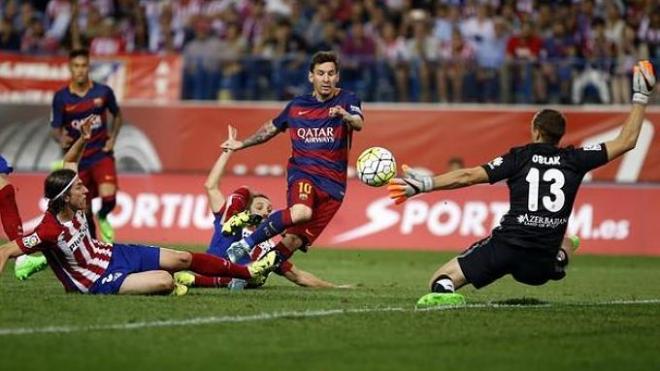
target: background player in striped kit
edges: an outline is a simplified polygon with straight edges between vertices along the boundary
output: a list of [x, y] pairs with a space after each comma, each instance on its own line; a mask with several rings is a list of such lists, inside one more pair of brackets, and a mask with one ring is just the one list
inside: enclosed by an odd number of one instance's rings
[[[114, 239], [114, 231], [106, 217], [114, 208], [116, 204], [117, 178], [115, 161], [113, 151], [122, 123], [122, 116], [113, 91], [110, 87], [91, 80], [90, 75], [90, 59], [88, 50], [79, 49], [71, 51], [69, 56], [70, 84], [56, 92], [53, 98], [51, 118], [52, 135], [65, 152], [80, 135], [80, 127], [83, 122], [91, 119], [92, 135], [80, 162], [79, 175], [90, 194], [90, 200], [100, 196], [102, 203], [101, 208], [98, 213], [100, 236], [103, 241], [111, 243]], [[91, 234], [96, 238], [96, 231], [90, 201], [86, 216], [90, 222]], [[113, 116], [112, 125], [108, 129], [107, 111]]]

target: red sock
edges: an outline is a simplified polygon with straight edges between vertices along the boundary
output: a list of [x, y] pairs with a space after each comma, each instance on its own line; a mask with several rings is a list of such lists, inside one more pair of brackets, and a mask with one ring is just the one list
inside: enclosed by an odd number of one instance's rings
[[0, 218], [2, 222], [3, 228], [9, 240], [15, 240], [23, 235], [22, 223], [15, 199], [15, 193], [13, 185], [10, 184], [0, 189]]
[[234, 264], [229, 261], [209, 254], [197, 253], [191, 253], [192, 259], [190, 269], [191, 270], [196, 273], [207, 276], [227, 276], [237, 278], [248, 279], [252, 278], [246, 266]]
[[239, 188], [227, 197], [226, 206], [226, 219], [228, 219], [232, 216], [246, 209], [248, 202], [250, 198], [250, 190], [244, 186]]
[[195, 279], [194, 286], [197, 287], [210, 287], [215, 288], [226, 287], [232, 279], [231, 277], [214, 277], [199, 275], [195, 275]]
[[275, 246], [275, 248], [280, 254], [283, 260], [289, 259], [293, 254], [295, 252], [290, 250], [280, 242]]

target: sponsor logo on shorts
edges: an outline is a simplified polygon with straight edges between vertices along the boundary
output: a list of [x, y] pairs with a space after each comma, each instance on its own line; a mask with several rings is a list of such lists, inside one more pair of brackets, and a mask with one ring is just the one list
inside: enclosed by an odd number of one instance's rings
[[32, 235], [27, 236], [22, 239], [23, 245], [27, 248], [33, 248], [41, 243], [41, 241], [37, 233], [30, 234]]

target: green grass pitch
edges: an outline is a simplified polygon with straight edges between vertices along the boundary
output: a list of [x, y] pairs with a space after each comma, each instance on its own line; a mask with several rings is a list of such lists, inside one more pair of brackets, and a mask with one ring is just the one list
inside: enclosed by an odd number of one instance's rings
[[453, 255], [445, 253], [317, 249], [307, 254], [297, 254], [294, 260], [299, 266], [333, 282], [358, 284], [354, 289], [313, 290], [298, 288], [278, 277], [272, 277], [263, 289], [235, 292], [224, 289], [192, 289], [186, 297], [137, 297], [66, 295], [50, 271], [39, 273], [24, 283], [15, 280], [11, 263], [0, 277], [0, 369], [5, 370], [440, 370], [655, 370], [660, 368], [660, 258], [575, 256], [566, 279], [539, 287], [524, 286], [506, 278], [482, 290], [462, 289], [469, 303], [465, 308], [430, 311], [414, 311], [414, 303], [425, 291], [427, 279], [437, 266]]

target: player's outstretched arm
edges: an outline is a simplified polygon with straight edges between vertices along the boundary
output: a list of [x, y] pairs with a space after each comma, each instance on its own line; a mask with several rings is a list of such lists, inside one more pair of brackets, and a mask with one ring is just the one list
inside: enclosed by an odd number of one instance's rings
[[0, 273], [2, 273], [5, 265], [9, 258], [14, 258], [24, 254], [23, 252], [15, 241], [10, 241], [1, 246], [0, 247]]
[[395, 200], [396, 205], [402, 203], [409, 198], [417, 194], [424, 192], [430, 192], [436, 190], [444, 190], [461, 188], [477, 184], [489, 182], [488, 176], [483, 167], [476, 167], [457, 170], [434, 176], [430, 175], [426, 175], [403, 164], [402, 168], [404, 175], [402, 178], [395, 178], [391, 179], [387, 188], [390, 198]]
[[63, 159], [63, 168], [70, 169], [77, 172], [78, 164], [83, 154], [85, 146], [91, 137], [91, 119], [82, 124], [80, 129], [81, 133], [80, 137], [76, 140], [66, 153]]
[[[211, 169], [204, 184], [208, 199], [210, 208], [213, 213], [218, 213], [225, 202], [225, 197], [219, 189], [220, 180], [224, 174], [225, 168], [234, 150], [223, 149], [222, 152]], [[227, 141], [236, 140], [237, 130], [229, 124], [228, 129], [228, 137]]]
[[297, 268], [298, 267], [293, 266], [290, 270], [284, 273], [285, 278], [297, 285], [304, 287], [317, 288], [350, 288], [350, 285], [337, 285], [333, 283], [323, 280], [311, 273]]
[[635, 148], [641, 129], [644, 117], [646, 105], [654, 90], [656, 80], [652, 64], [648, 61], [641, 61], [634, 67], [633, 84], [633, 104], [631, 112], [624, 123], [618, 136], [614, 139], [605, 143], [608, 156], [608, 161], [615, 159], [631, 149]]
[[271, 120], [267, 122], [259, 129], [252, 135], [243, 141], [241, 141], [234, 139], [233, 140], [229, 139], [222, 144], [222, 149], [234, 150], [238, 150], [263, 143], [269, 140], [273, 137], [279, 133], [279, 129], [275, 126]]

